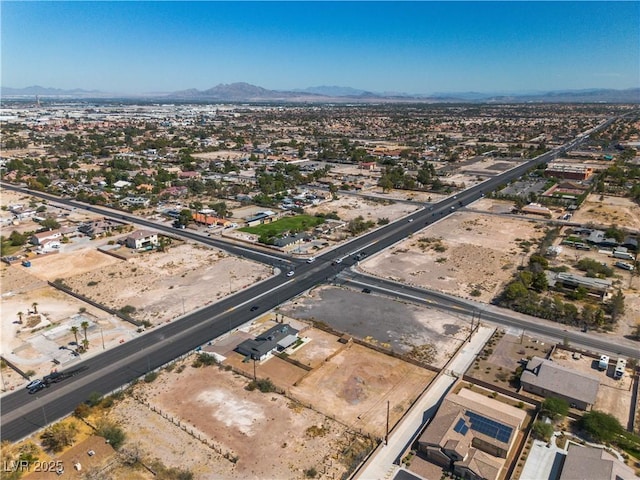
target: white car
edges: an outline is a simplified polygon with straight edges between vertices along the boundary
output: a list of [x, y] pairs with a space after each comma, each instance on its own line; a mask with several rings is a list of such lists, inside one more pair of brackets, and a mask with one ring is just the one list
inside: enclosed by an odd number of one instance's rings
[[291, 277], [295, 275], [293, 274], [296, 273], [292, 270], [293, 271], [289, 271], [286, 275], [287, 277]]
[[307, 263], [311, 264], [311, 263], [315, 262], [316, 258], [315, 260], [315, 257], [309, 257], [311, 258], [307, 259]]
[[42, 382], [42, 380], [38, 379], [34, 379], [34, 380], [28, 383], [26, 387], [27, 390], [31, 389], [41, 384]]

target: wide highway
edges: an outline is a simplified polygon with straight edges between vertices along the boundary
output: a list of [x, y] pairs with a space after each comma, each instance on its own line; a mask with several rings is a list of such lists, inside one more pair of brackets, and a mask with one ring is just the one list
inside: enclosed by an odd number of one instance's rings
[[[19, 191], [77, 208], [84, 208], [103, 215], [119, 218], [141, 225], [208, 244], [247, 258], [272, 264], [285, 263], [296, 263], [295, 276], [278, 275], [163, 326], [158, 327], [139, 337], [73, 366], [89, 368], [82, 373], [30, 396], [24, 388], [2, 398], [1, 439], [15, 441], [27, 436], [51, 422], [69, 414], [93, 392], [108, 393], [192, 350], [216, 337], [245, 323], [252, 318], [313, 287], [333, 278], [356, 262], [355, 254], [372, 254], [380, 251], [450, 214], [521, 175], [531, 168], [548, 161], [567, 150], [576, 147], [585, 138], [581, 136], [568, 143], [467, 190], [355, 239], [318, 257], [314, 263], [306, 263], [275, 252], [264, 252], [209, 238], [184, 230], [178, 230], [127, 214], [116, 214], [110, 210], [2, 183], [3, 188]], [[612, 123], [613, 118], [596, 128], [601, 129]]]

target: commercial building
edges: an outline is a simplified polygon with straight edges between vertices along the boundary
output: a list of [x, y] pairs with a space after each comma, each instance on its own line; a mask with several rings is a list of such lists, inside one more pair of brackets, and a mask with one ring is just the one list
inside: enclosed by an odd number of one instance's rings
[[520, 378], [521, 387], [526, 391], [545, 397], [555, 397], [564, 399], [576, 408], [583, 410], [589, 410], [595, 403], [600, 382], [596, 377], [562, 366], [552, 361], [534, 356], [527, 364]]
[[594, 172], [593, 168], [585, 165], [576, 164], [554, 163], [550, 163], [545, 170], [545, 176], [567, 179], [580, 180], [586, 180], [592, 176]]
[[438, 411], [418, 440], [419, 450], [424, 453], [429, 461], [445, 468], [453, 468], [454, 473], [465, 479], [476, 480], [494, 480], [499, 478], [508, 455], [515, 442], [519, 430], [526, 416], [526, 412], [467, 389], [463, 389], [457, 394], [451, 394], [444, 399]]

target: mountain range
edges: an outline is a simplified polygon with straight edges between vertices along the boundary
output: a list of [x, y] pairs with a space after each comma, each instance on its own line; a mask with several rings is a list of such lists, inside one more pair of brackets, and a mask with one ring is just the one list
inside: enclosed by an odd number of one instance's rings
[[26, 97], [34, 96], [96, 99], [122, 98], [167, 101], [257, 102], [347, 103], [501, 103], [640, 103], [640, 88], [622, 90], [606, 89], [567, 90], [559, 91], [513, 93], [441, 92], [428, 95], [393, 92], [384, 92], [378, 93], [349, 87], [331, 86], [319, 86], [287, 91], [271, 90], [244, 82], [221, 84], [205, 90], [191, 89], [173, 92], [133, 95], [78, 89], [68, 90], [35, 86], [21, 88], [0, 87], [0, 94], [3, 98]]

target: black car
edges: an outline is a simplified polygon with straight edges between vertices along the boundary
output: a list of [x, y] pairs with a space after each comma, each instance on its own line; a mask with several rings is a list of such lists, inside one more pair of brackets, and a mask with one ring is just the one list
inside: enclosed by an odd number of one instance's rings
[[368, 288], [364, 288], [362, 291], [363, 293], [370, 294], [371, 292], [372, 291]]
[[259, 306], [257, 305], [255, 305], [251, 307], [250, 310], [252, 312], [257, 310], [258, 308], [259, 310]]

